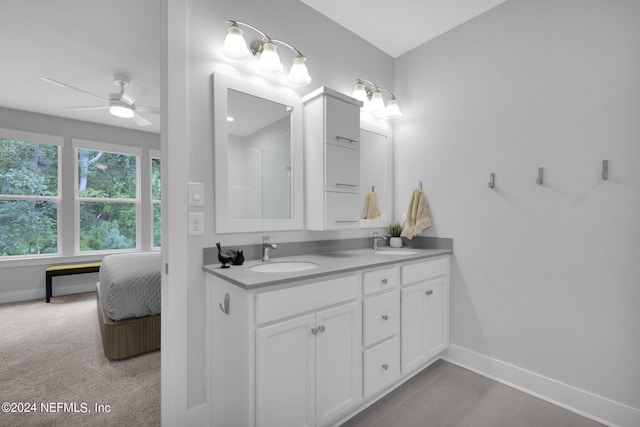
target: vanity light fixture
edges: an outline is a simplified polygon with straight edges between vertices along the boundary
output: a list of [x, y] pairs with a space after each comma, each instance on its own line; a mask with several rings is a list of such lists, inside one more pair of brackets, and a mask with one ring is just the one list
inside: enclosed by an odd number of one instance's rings
[[[388, 119], [394, 119], [399, 118], [401, 114], [396, 97], [392, 92], [385, 88], [378, 86], [366, 79], [357, 78], [352, 95], [355, 98], [363, 102], [363, 110], [377, 117]], [[382, 91], [386, 92], [390, 98], [385, 108]]]
[[[291, 68], [287, 77], [290, 82], [296, 85], [305, 86], [312, 82], [306, 66], [306, 57], [297, 49], [291, 45], [283, 41], [272, 38], [252, 25], [240, 21], [228, 20], [225, 22], [230, 25], [228, 31], [222, 51], [224, 55], [232, 59], [241, 60], [248, 58], [251, 54], [258, 60], [258, 68], [265, 73], [275, 75], [281, 73], [284, 68], [279, 57], [276, 44], [282, 45], [292, 50], [296, 55], [293, 59]], [[251, 41], [248, 49], [241, 27], [249, 28], [261, 35], [260, 39]]]

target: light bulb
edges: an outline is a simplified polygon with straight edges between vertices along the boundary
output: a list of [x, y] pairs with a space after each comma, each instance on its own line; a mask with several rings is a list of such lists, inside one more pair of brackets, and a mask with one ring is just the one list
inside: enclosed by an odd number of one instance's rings
[[374, 115], [379, 116], [384, 115], [385, 109], [384, 103], [381, 92], [378, 90], [373, 93], [370, 102], [368, 106], [368, 112]]
[[274, 44], [270, 42], [265, 42], [263, 46], [258, 64], [258, 68], [262, 71], [269, 74], [278, 74], [283, 70], [283, 66], [278, 55], [276, 48]]
[[303, 56], [298, 56], [293, 59], [293, 63], [291, 67], [290, 71], [288, 75], [288, 80], [293, 83], [302, 86], [306, 86], [311, 82], [311, 78], [308, 72], [308, 70], [305, 64], [306, 60]]
[[250, 53], [247, 48], [245, 40], [243, 36], [243, 31], [235, 24], [229, 27], [222, 51], [224, 55], [230, 58], [239, 60], [247, 58]]
[[123, 118], [132, 118], [135, 116], [135, 112], [129, 107], [124, 105], [120, 105], [114, 104], [116, 105], [110, 105], [109, 110], [110, 113], [115, 116]]
[[354, 98], [363, 102], [363, 106], [365, 109], [369, 102], [368, 98], [364, 84], [359, 81], [355, 84], [354, 89], [352, 95]]
[[395, 98], [391, 98], [388, 103], [386, 110], [385, 117], [389, 119], [395, 119], [400, 117], [401, 115], [397, 101]]

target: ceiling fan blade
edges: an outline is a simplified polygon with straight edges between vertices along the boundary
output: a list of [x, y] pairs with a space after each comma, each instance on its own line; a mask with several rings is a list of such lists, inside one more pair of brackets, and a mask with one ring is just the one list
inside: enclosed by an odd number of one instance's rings
[[160, 108], [141, 105], [136, 104], [135, 107], [136, 111], [138, 111], [152, 114], [159, 115], [160, 113]]
[[150, 91], [146, 88], [138, 84], [133, 82], [129, 82], [126, 87], [122, 95], [121, 100], [129, 104], [130, 105], [134, 104], [137, 99], [144, 95]]
[[77, 111], [85, 111], [92, 110], [105, 109], [109, 108], [108, 106], [104, 105], [102, 106], [92, 106], [72, 107], [62, 107], [65, 109], [71, 109]]
[[150, 121], [138, 114], [136, 114], [132, 119], [135, 121], [138, 126], [147, 126], [152, 124]]
[[42, 80], [55, 85], [67, 88], [86, 94], [94, 97], [104, 101], [108, 101], [107, 99], [100, 96], [84, 90], [67, 84], [47, 77], [41, 77]]

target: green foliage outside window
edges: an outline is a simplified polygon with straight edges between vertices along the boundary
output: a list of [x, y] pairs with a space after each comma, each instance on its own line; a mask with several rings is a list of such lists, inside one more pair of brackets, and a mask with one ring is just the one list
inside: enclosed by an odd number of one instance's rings
[[58, 194], [58, 146], [31, 142], [0, 138], [0, 195], [17, 197], [3, 197], [0, 201], [0, 256], [27, 255], [57, 253], [57, 213], [58, 205], [55, 199]]
[[[87, 251], [126, 249], [136, 248], [136, 204], [132, 201], [125, 202], [121, 199], [137, 199], [137, 156], [81, 149], [78, 152], [78, 195], [81, 199], [80, 208], [80, 251]], [[120, 199], [117, 203], [114, 199]]]

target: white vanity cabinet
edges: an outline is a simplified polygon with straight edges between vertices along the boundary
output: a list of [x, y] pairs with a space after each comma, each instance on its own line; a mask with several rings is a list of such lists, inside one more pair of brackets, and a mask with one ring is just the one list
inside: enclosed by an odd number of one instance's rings
[[[212, 402], [215, 426], [295, 427], [323, 426], [362, 403], [362, 339], [361, 274], [357, 273], [278, 290], [268, 290], [251, 293], [210, 274], [207, 278], [211, 312]], [[228, 315], [219, 305], [229, 293]]]
[[402, 374], [405, 375], [422, 366], [439, 353], [448, 347], [449, 339], [449, 255], [401, 266], [402, 287], [401, 296], [401, 338]]
[[393, 267], [365, 272], [363, 276], [363, 388], [363, 393], [366, 400], [395, 382], [400, 378], [400, 267]]
[[261, 427], [304, 426], [320, 426], [361, 402], [361, 367], [359, 355], [360, 347], [361, 310], [359, 302], [352, 302], [318, 312], [260, 328], [256, 332], [256, 426]]
[[303, 98], [305, 177], [305, 216], [306, 228], [310, 230], [322, 230], [352, 228], [359, 228], [361, 208], [360, 195], [360, 114], [361, 102], [343, 94], [327, 88], [322, 87]]
[[[207, 274], [210, 375], [209, 387], [213, 427], [321, 427], [337, 425], [401, 384], [435, 359], [448, 346], [449, 254], [414, 260], [376, 263], [312, 279], [302, 277], [294, 281], [246, 289], [219, 276], [229, 274], [216, 269], [216, 274]], [[368, 252], [360, 256], [368, 260], [373, 255]], [[336, 262], [335, 257], [327, 257], [326, 262]], [[349, 260], [357, 263], [357, 254]]]

